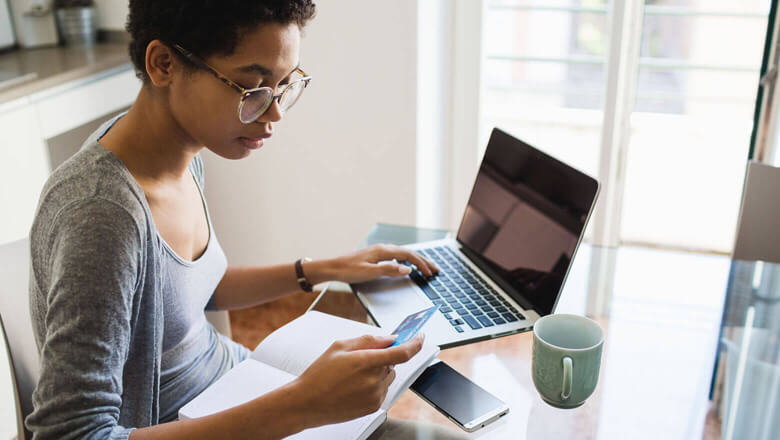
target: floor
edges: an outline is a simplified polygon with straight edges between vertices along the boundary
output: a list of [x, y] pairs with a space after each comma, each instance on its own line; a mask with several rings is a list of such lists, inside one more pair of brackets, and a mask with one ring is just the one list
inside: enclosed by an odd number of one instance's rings
[[263, 305], [246, 309], [230, 312], [232, 339], [252, 350], [266, 337], [275, 330], [288, 323], [305, 312], [316, 297], [316, 293], [300, 292]]

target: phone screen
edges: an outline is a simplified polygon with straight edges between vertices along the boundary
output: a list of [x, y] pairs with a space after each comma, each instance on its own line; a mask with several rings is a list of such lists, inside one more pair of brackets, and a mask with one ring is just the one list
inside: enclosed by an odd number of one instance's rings
[[443, 362], [439, 362], [428, 367], [410, 388], [464, 427], [476, 419], [507, 405], [503, 402], [489, 393], [453, 369]]

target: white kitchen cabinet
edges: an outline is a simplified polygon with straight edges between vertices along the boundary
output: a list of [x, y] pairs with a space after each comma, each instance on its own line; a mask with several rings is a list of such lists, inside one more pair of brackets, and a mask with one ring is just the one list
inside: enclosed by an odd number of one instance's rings
[[46, 139], [59, 135], [115, 111], [129, 106], [135, 99], [140, 89], [141, 84], [135, 75], [133, 69], [126, 67], [103, 73], [49, 90], [30, 95], [30, 101], [36, 106], [40, 119], [40, 128], [42, 137]]
[[128, 65], [46, 89], [13, 101], [0, 104], [0, 244], [19, 239], [29, 234], [41, 189], [52, 170], [47, 140], [80, 127], [131, 105], [142, 85]]
[[22, 238], [28, 234], [32, 223], [40, 191], [50, 172], [49, 160], [45, 141], [39, 134], [38, 118], [35, 108], [30, 105], [24, 105], [0, 114], [0, 213], [0, 244]]

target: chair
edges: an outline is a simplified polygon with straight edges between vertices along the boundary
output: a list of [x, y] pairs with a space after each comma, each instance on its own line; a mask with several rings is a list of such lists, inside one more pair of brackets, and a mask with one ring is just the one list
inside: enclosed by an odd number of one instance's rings
[[[779, 298], [773, 297], [777, 283], [775, 269], [768, 266], [766, 270], [763, 262], [780, 263], [780, 190], [780, 168], [753, 161], [748, 162], [735, 240], [726, 298], [719, 339], [723, 343], [716, 356], [710, 396], [715, 407], [720, 408], [725, 428], [729, 426], [730, 402], [739, 402], [738, 398], [728, 397], [729, 382], [739, 379], [740, 385], [760, 381], [761, 373], [772, 370], [771, 362], [756, 362], [753, 352], [771, 353], [771, 338], [763, 335], [777, 331], [777, 309], [775, 304]], [[744, 353], [740, 352], [746, 327], [751, 327], [751, 334], [762, 335], [751, 339], [752, 345], [746, 345]], [[745, 415], [741, 414], [731, 420], [735, 427], [744, 424]], [[739, 370], [726, 366], [736, 361], [745, 363]], [[752, 391], [758, 401], [761, 392]], [[768, 382], [764, 389], [773, 390]], [[747, 310], [751, 310], [749, 323]], [[732, 373], [726, 378], [729, 367]], [[755, 368], [756, 363], [763, 365], [759, 368]], [[742, 411], [741, 406], [734, 407]]]
[[733, 258], [738, 260], [761, 261], [780, 263], [780, 168], [753, 161], [748, 162], [747, 175], [743, 191], [742, 201], [733, 254]]
[[18, 440], [30, 440], [32, 435], [24, 426], [24, 420], [32, 411], [32, 395], [40, 373], [39, 356], [33, 332], [28, 299], [29, 271], [30, 259], [28, 238], [0, 246], [0, 328], [4, 336], [8, 354], [16, 404]]

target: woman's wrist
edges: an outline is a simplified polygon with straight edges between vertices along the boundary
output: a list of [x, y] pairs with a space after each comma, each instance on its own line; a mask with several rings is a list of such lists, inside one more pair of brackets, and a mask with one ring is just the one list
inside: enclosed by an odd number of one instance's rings
[[328, 281], [340, 280], [341, 269], [342, 265], [337, 257], [332, 259], [326, 259], [309, 261], [302, 264], [303, 273], [310, 284], [314, 285]]
[[281, 405], [285, 408], [279, 415], [284, 418], [286, 423], [296, 432], [330, 423], [332, 423], [325, 414], [325, 412], [310, 383], [305, 383], [305, 379], [298, 377], [286, 385], [276, 390], [281, 392], [280, 394], [284, 396], [284, 401]]
[[249, 405], [253, 405], [252, 412], [255, 416], [260, 415], [265, 426], [260, 429], [268, 429], [269, 423], [280, 429], [279, 434], [284, 437], [323, 424], [319, 419], [318, 412], [313, 406], [312, 400], [299, 378], [255, 400]]

